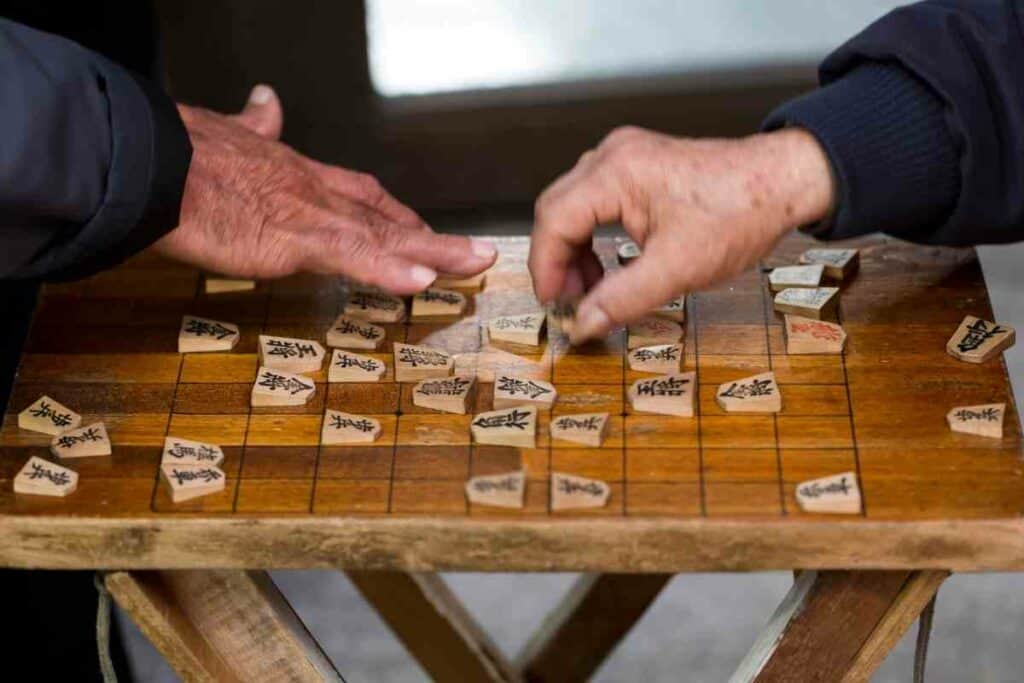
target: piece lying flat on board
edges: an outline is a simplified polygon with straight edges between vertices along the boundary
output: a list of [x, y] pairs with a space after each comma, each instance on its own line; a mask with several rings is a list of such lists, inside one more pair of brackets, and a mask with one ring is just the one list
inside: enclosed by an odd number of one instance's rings
[[471, 375], [457, 375], [449, 377], [423, 380], [413, 387], [412, 396], [414, 405], [444, 412], [459, 414], [466, 414], [471, 395], [475, 385], [475, 377]]
[[534, 346], [539, 346], [541, 333], [545, 320], [545, 313], [540, 312], [519, 315], [503, 316], [492, 319], [488, 322], [488, 335], [491, 342], [499, 341]]
[[322, 367], [326, 352], [323, 346], [315, 340], [273, 336], [269, 335], [259, 335], [259, 344], [261, 364], [265, 367], [295, 373], [306, 374], [319, 371]]
[[285, 406], [295, 406], [304, 405], [315, 392], [315, 382], [310, 378], [303, 375], [264, 367], [260, 367], [251, 392], [251, 406], [256, 407]]
[[81, 416], [65, 406], [48, 396], [44, 395], [19, 413], [18, 418], [18, 427], [25, 430], [37, 432], [53, 436], [59, 435], [69, 430], [77, 428], [81, 423]]
[[859, 253], [857, 249], [811, 249], [804, 252], [800, 257], [799, 261], [803, 264], [820, 264], [824, 266], [825, 274], [830, 278], [837, 280], [844, 280], [855, 272], [859, 265]]
[[540, 409], [549, 409], [557, 397], [557, 391], [553, 384], [543, 380], [523, 378], [503, 374], [495, 377], [493, 399], [493, 408], [500, 409], [518, 406], [535, 406]]
[[794, 355], [825, 354], [841, 354], [844, 349], [847, 337], [845, 330], [840, 325], [830, 322], [786, 314], [784, 329], [787, 354]]
[[550, 423], [550, 434], [552, 438], [571, 442], [594, 448], [600, 447], [606, 436], [610, 414], [606, 412], [600, 413], [585, 413], [564, 415], [553, 417]]
[[685, 322], [686, 308], [686, 299], [685, 295], [673, 299], [667, 303], [651, 312], [653, 316], [665, 318], [681, 323]]
[[523, 508], [526, 478], [524, 471], [516, 471], [503, 474], [473, 477], [466, 482], [465, 489], [467, 500], [473, 504], [505, 508]]
[[72, 470], [50, 462], [36, 456], [32, 456], [13, 479], [13, 486], [15, 493], [60, 497], [67, 496], [76, 490], [78, 482], [78, 474]]
[[610, 488], [604, 481], [586, 478], [559, 472], [552, 472], [551, 477], [550, 504], [553, 511], [594, 508], [604, 507], [607, 503], [610, 495]]
[[178, 339], [178, 351], [182, 353], [209, 352], [228, 351], [234, 348], [240, 339], [239, 327], [231, 323], [217, 321], [189, 315], [183, 317]]
[[328, 347], [370, 350], [377, 350], [386, 337], [386, 332], [384, 328], [366, 321], [343, 314], [340, 314], [335, 320], [327, 332], [326, 339]]
[[766, 372], [731, 382], [727, 382], [720, 385], [716, 394], [716, 402], [725, 412], [742, 413], [775, 413], [782, 410], [782, 397], [773, 372]]
[[204, 284], [206, 294], [219, 294], [245, 292], [254, 290], [256, 285], [254, 280], [211, 277], [207, 277]]
[[838, 302], [838, 288], [830, 287], [822, 287], [818, 288], [791, 288], [783, 290], [774, 297], [774, 309], [780, 313], [797, 315], [814, 319], [835, 319]]
[[997, 356], [1015, 343], [1015, 329], [1008, 325], [994, 323], [971, 316], [966, 316], [947, 343], [946, 349], [949, 354], [962, 361], [973, 363], [983, 363]]
[[695, 371], [637, 380], [629, 389], [628, 395], [633, 411], [682, 417], [694, 417], [696, 375]]
[[405, 305], [402, 299], [380, 292], [361, 289], [354, 289], [349, 293], [342, 314], [370, 322], [389, 323], [401, 322], [405, 316]]
[[536, 441], [537, 408], [532, 406], [511, 408], [486, 412], [476, 415], [471, 423], [471, 432], [474, 442], [483, 445], [495, 445], [534, 448]]
[[851, 471], [799, 483], [796, 488], [796, 500], [803, 511], [808, 512], [843, 514], [858, 514], [861, 510], [861, 497], [856, 474]]
[[218, 467], [223, 463], [225, 456], [223, 450], [217, 445], [179, 438], [168, 435], [165, 439], [161, 459], [161, 464], [170, 463], [197, 465], [205, 465]]
[[178, 503], [220, 492], [224, 490], [226, 482], [226, 475], [219, 467], [202, 464], [182, 464], [171, 462], [161, 463], [161, 477], [173, 502]]
[[328, 382], [334, 383], [343, 382], [378, 382], [386, 372], [386, 365], [384, 361], [365, 355], [339, 349], [335, 349], [332, 354], [331, 360], [328, 371]]
[[71, 430], [53, 438], [50, 445], [50, 450], [53, 455], [62, 459], [99, 456], [109, 456], [112, 452], [111, 442], [103, 422], [97, 422]]
[[625, 265], [639, 257], [641, 255], [641, 251], [638, 245], [631, 240], [627, 240], [618, 245], [616, 251], [619, 262], [623, 265]]
[[979, 405], [955, 407], [947, 413], [947, 420], [951, 431], [992, 438], [1002, 438], [1006, 407], [1005, 403]]
[[445, 289], [459, 289], [477, 291], [483, 288], [486, 278], [486, 271], [473, 276], [464, 278], [451, 277], [443, 276], [436, 279], [433, 285], [435, 287]]
[[328, 409], [325, 413], [321, 433], [321, 445], [341, 445], [357, 443], [372, 443], [378, 439], [382, 431], [381, 423], [377, 419]]
[[395, 382], [417, 382], [423, 379], [445, 377], [451, 374], [454, 364], [454, 360], [452, 356], [440, 350], [429, 347], [398, 343], [393, 344], [395, 368]]
[[773, 269], [768, 277], [770, 289], [777, 292], [789, 288], [816, 288], [820, 286], [824, 275], [824, 265], [820, 264], [787, 266]]
[[412, 300], [411, 316], [415, 319], [424, 317], [459, 316], [463, 314], [466, 308], [467, 302], [466, 296], [459, 292], [435, 287], [431, 287], [415, 295]]
[[640, 347], [630, 350], [627, 355], [629, 368], [634, 371], [661, 374], [671, 374], [678, 373], [681, 368], [683, 353], [683, 348], [681, 344], [664, 344], [660, 345]]
[[674, 321], [655, 316], [646, 316], [627, 326], [628, 333], [627, 346], [630, 350], [640, 347], [669, 344], [673, 344], [679, 341], [682, 336], [682, 327]]

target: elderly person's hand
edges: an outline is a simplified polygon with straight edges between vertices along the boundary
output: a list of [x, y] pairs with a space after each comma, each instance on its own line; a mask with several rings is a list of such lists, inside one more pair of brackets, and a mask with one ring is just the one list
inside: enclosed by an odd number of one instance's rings
[[[584, 154], [574, 168], [551, 185], [538, 199], [529, 262], [537, 297], [544, 303], [581, 297], [573, 332], [573, 343], [598, 336], [638, 318], [676, 296], [712, 286], [755, 264], [786, 232], [828, 216], [832, 202], [833, 188], [828, 159], [816, 140], [806, 131], [790, 129], [733, 140], [681, 139], [633, 128], [616, 129], [595, 149]], [[605, 277], [592, 248], [592, 232], [598, 224], [620, 221], [629, 235], [641, 246], [643, 254], [624, 268]]]
[[273, 278], [299, 271], [339, 274], [401, 295], [416, 292], [428, 287], [439, 273], [468, 277], [489, 267], [497, 256], [493, 246], [483, 241], [435, 233], [411, 210], [396, 200], [371, 176], [311, 160], [278, 141], [283, 121], [280, 103], [272, 89], [257, 85], [241, 115], [230, 116], [184, 105], [178, 106], [193, 145], [193, 157], [186, 181], [179, 226], [158, 241], [156, 248], [166, 255], [222, 274], [258, 278]]

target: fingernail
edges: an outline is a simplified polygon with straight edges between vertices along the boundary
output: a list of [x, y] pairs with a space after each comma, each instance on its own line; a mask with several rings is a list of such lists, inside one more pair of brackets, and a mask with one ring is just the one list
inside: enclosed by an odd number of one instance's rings
[[586, 301], [577, 309], [570, 333], [570, 340], [574, 345], [604, 334], [612, 327], [612, 321], [599, 307]]
[[263, 105], [269, 102], [273, 96], [273, 91], [268, 85], [259, 84], [254, 87], [251, 92], [249, 98], [249, 103], [257, 105]]
[[417, 286], [425, 288], [431, 285], [437, 279], [437, 273], [433, 269], [420, 265], [414, 265], [410, 270], [410, 277]]
[[474, 256], [484, 259], [491, 259], [495, 257], [496, 253], [496, 247], [490, 242], [476, 238], [471, 238], [471, 248]]

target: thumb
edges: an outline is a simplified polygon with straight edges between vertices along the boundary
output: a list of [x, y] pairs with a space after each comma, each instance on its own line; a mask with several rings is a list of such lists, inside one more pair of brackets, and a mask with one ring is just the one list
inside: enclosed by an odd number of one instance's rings
[[237, 121], [250, 130], [263, 137], [275, 140], [279, 138], [283, 127], [283, 113], [280, 101], [272, 87], [260, 83], [254, 87], [244, 108], [239, 114], [234, 116]]

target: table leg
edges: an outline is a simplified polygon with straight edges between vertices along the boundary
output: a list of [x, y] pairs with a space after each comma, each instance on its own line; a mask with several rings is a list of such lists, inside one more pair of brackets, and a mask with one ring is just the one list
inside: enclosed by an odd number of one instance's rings
[[343, 680], [265, 572], [228, 570], [116, 572], [106, 575], [105, 584], [111, 594], [184, 681], [235, 681], [240, 682], [278, 680], [301, 681], [339, 681]]

